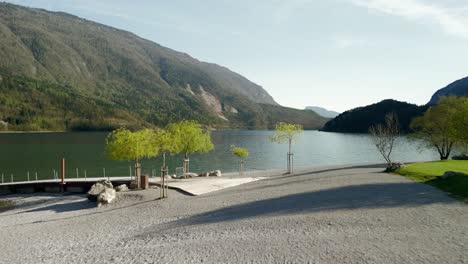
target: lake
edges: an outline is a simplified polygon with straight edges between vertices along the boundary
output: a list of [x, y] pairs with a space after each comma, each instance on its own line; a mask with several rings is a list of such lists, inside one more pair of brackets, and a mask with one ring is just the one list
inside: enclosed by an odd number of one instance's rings
[[[53, 178], [53, 170], [60, 171], [60, 158], [66, 158], [66, 177], [84, 176], [86, 170], [87, 177], [108, 176], [128, 176], [131, 163], [123, 161], [111, 161], [106, 158], [104, 151], [104, 144], [107, 133], [99, 132], [85, 132], [77, 133], [26, 133], [0, 134], [0, 174], [4, 174], [4, 182], [9, 181], [12, 173], [15, 181], [26, 180], [29, 171], [31, 180], [35, 178], [36, 172], [39, 179]], [[190, 156], [190, 167], [193, 172], [204, 172], [219, 169], [225, 172], [232, 172], [238, 169], [238, 160], [229, 152], [232, 144], [250, 149], [250, 155], [246, 160], [246, 170], [262, 170], [286, 167], [286, 160], [287, 144], [278, 144], [270, 142], [268, 137], [273, 131], [244, 131], [212, 131], [212, 140], [215, 146], [214, 150], [206, 154], [194, 154]], [[372, 144], [368, 135], [360, 134], [347, 134], [312, 131], [304, 131], [293, 145], [295, 167], [335, 165], [341, 165], [357, 163], [384, 163], [383, 159]], [[437, 152], [432, 149], [422, 149], [415, 143], [405, 137], [401, 137], [393, 155], [394, 159], [401, 162], [434, 160], [438, 158]], [[152, 174], [159, 174], [161, 163], [161, 158], [142, 161], [143, 173]], [[175, 167], [182, 167], [182, 155], [168, 157], [170, 173], [175, 173]]]

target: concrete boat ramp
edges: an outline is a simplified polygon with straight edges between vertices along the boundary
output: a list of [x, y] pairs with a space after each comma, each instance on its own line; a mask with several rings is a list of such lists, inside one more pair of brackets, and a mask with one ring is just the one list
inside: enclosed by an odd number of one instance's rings
[[[203, 178], [198, 177], [196, 178], [185, 179], [177, 180], [170, 180], [168, 183], [169, 188], [173, 189], [177, 189], [192, 195], [200, 195], [211, 192], [220, 190], [231, 187], [237, 186], [243, 184], [260, 180], [267, 177], [254, 177], [232, 178], [215, 177]], [[157, 182], [159, 184], [159, 178]]]

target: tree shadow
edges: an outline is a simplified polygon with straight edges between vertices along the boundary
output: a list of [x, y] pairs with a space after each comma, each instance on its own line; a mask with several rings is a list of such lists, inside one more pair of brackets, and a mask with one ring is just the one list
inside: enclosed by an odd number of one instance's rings
[[437, 191], [432, 187], [418, 183], [407, 182], [403, 183], [388, 183], [357, 185], [335, 188], [311, 192], [301, 193], [286, 196], [247, 203], [219, 209], [193, 216], [189, 218], [173, 222], [174, 226], [181, 225], [195, 225], [234, 221], [239, 220], [267, 216], [277, 216], [281, 215], [314, 213], [318, 212], [340, 210], [350, 210], [362, 208], [378, 208], [409, 207], [425, 205], [435, 203], [451, 203], [455, 201], [447, 196], [442, 192]]
[[60, 213], [67, 212], [76, 211], [84, 209], [96, 208], [96, 204], [95, 202], [91, 202], [87, 200], [80, 200], [80, 201], [61, 203], [48, 205], [43, 207], [37, 208], [32, 209], [20, 212], [21, 213], [39, 212], [44, 211], [52, 211], [56, 213]]
[[299, 173], [287, 174], [283, 174], [282, 176], [276, 177], [272, 177], [268, 179], [264, 180], [267, 181], [272, 181], [276, 180], [283, 179], [298, 177], [306, 175], [317, 174], [335, 171], [339, 171], [353, 169], [381, 169], [379, 168], [385, 169], [386, 165], [384, 164], [370, 164], [366, 165], [354, 165], [346, 167], [326, 168], [328, 169], [316, 170], [304, 171]]
[[282, 187], [293, 184], [299, 184], [317, 180], [326, 179], [348, 177], [355, 175], [363, 174], [360, 172], [351, 172], [347, 174], [340, 173], [339, 175], [329, 176], [331, 175], [318, 176], [321, 174], [329, 172], [356, 169], [376, 169], [385, 168], [386, 164], [373, 164], [369, 165], [363, 165], [335, 168], [331, 168], [327, 169], [304, 172], [299, 173], [290, 175], [284, 175], [275, 177], [271, 177], [266, 179], [262, 179], [263, 184], [259, 186], [260, 185], [253, 185], [245, 188], [245, 190], [254, 190], [258, 191], [278, 187]]

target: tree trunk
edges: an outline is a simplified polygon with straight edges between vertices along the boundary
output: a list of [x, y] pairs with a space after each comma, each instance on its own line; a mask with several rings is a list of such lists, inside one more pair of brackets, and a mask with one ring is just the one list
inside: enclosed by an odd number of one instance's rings
[[184, 173], [188, 173], [189, 171], [189, 160], [188, 153], [186, 150], [183, 163]]
[[287, 160], [288, 166], [288, 174], [292, 174], [293, 172], [292, 155], [291, 150], [292, 152], [292, 139], [289, 139], [289, 149], [287, 157], [289, 159]]

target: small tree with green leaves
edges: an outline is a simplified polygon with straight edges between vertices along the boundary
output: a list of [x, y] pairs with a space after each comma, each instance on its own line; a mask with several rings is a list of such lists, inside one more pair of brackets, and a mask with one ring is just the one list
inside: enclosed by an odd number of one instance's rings
[[166, 169], [166, 158], [167, 154], [173, 154], [177, 153], [178, 149], [177, 148], [177, 142], [176, 142], [174, 134], [167, 130], [163, 129], [157, 129], [156, 131], [155, 129], [154, 143], [154, 147], [158, 149], [163, 159], [163, 163], [162, 167]]
[[177, 153], [177, 145], [175, 139], [174, 134], [167, 130], [162, 129], [158, 129], [155, 131], [154, 142], [154, 147], [158, 149], [162, 156], [163, 163], [161, 167], [161, 186], [160, 190], [161, 198], [167, 198], [167, 188], [168, 188], [165, 177], [168, 173], [169, 169], [166, 164], [166, 154], [173, 154]]
[[239, 162], [239, 174], [242, 175], [243, 175], [244, 169], [244, 165], [245, 161], [244, 160], [249, 154], [249, 153], [248, 149], [235, 146], [236, 145], [231, 145], [231, 147], [230, 149], [232, 154], [240, 159]]
[[159, 152], [159, 148], [154, 145], [154, 138], [155, 134], [153, 130], [149, 129], [146, 129], [135, 132], [122, 128], [110, 132], [106, 139], [106, 153], [108, 158], [114, 160], [122, 160], [133, 161], [135, 164], [135, 172], [137, 187], [141, 188], [140, 180], [141, 172], [140, 161], [145, 158], [149, 158], [157, 156]]
[[455, 131], [455, 135], [462, 148], [464, 149], [464, 155], [468, 155], [468, 97], [460, 97], [454, 102], [455, 106], [456, 112], [453, 119], [456, 132]]
[[416, 131], [415, 137], [420, 139], [437, 149], [441, 160], [446, 160], [450, 156], [453, 146], [457, 144], [462, 145], [466, 139], [466, 121], [467, 115], [466, 107], [468, 104], [465, 97], [458, 98], [454, 96], [442, 97], [437, 105], [430, 107], [423, 116], [413, 119], [410, 127]]
[[268, 138], [273, 142], [279, 143], [281, 144], [288, 143], [289, 147], [287, 155], [287, 172], [292, 175], [293, 172], [293, 162], [292, 143], [296, 138], [300, 134], [304, 131], [302, 125], [296, 124], [291, 124], [280, 122], [275, 125], [276, 126], [274, 134]]
[[209, 131], [203, 130], [201, 125], [197, 121], [189, 120], [191, 121], [186, 120], [169, 125], [167, 129], [173, 136], [174, 144], [175, 142], [174, 149], [175, 153], [184, 152], [184, 158], [183, 165], [185, 173], [189, 172], [189, 154], [200, 152], [207, 152], [213, 149], [215, 147], [211, 141], [211, 136]]

